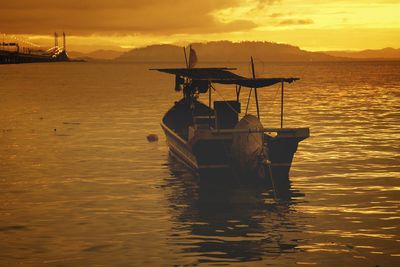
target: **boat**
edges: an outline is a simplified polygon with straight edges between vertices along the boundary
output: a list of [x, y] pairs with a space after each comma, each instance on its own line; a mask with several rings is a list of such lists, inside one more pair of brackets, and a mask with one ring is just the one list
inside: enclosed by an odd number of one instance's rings
[[[182, 98], [173, 105], [165, 114], [161, 123], [171, 155], [186, 165], [197, 173], [201, 179], [233, 179], [243, 182], [288, 181], [291, 164], [299, 143], [309, 137], [310, 132], [309, 128], [283, 128], [284, 85], [296, 82], [300, 78], [256, 78], [254, 74], [254, 63], [251, 57], [253, 77], [249, 78], [233, 73], [234, 68], [221, 67], [217, 68], [195, 68], [191, 63], [187, 63], [187, 68], [168, 68], [150, 69], [170, 74], [175, 75], [175, 91], [182, 91]], [[276, 84], [281, 84], [281, 128], [264, 128], [260, 120], [260, 111], [257, 91]], [[212, 97], [216, 84], [232, 85], [236, 93], [236, 98], [222, 101], [213, 101]], [[257, 114], [253, 115], [248, 112], [249, 101], [253, 91], [255, 100]], [[246, 109], [242, 108], [240, 101], [240, 95], [245, 89], [249, 90]], [[208, 94], [208, 103], [203, 103], [197, 99], [200, 94]], [[192, 47], [191, 49], [189, 62], [192, 57]]]

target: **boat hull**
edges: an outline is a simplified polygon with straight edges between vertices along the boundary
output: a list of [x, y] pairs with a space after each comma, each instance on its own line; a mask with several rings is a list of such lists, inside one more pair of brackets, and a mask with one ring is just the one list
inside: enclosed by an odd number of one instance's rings
[[263, 134], [266, 151], [266, 158], [262, 163], [262, 168], [261, 172], [255, 173], [248, 172], [244, 173], [237, 169], [237, 164], [233, 161], [231, 156], [232, 152], [233, 131], [222, 131], [207, 129], [201, 129], [193, 130], [195, 133], [189, 134], [190, 138], [186, 140], [163, 122], [161, 126], [165, 134], [167, 143], [171, 153], [175, 158], [197, 173], [201, 179], [238, 181], [239, 183], [248, 182], [284, 183], [288, 183], [290, 170], [294, 155], [297, 150], [298, 143], [309, 136], [309, 128], [270, 129], [278, 134], [272, 138], [268, 132]]
[[186, 141], [171, 129], [168, 127], [163, 123], [161, 123], [161, 126], [165, 134], [167, 143], [170, 151], [173, 156], [186, 165], [194, 170], [198, 169], [197, 159], [196, 158], [192, 151], [191, 147], [189, 146], [187, 141]]

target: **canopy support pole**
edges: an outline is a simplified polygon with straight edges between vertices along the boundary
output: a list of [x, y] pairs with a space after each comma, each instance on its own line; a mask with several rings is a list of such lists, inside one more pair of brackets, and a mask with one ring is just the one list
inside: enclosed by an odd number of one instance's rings
[[211, 128], [211, 114], [212, 116], [211, 111], [211, 105], [212, 97], [211, 93], [212, 87], [213, 86], [209, 85], [209, 90], [208, 88], [209, 92], [209, 109], [210, 107], [209, 114], [209, 121], [208, 119], [209, 123], [209, 128]]
[[284, 82], [282, 79], [281, 84], [281, 128], [283, 128], [283, 118], [284, 108], [283, 110], [284, 106]]
[[[259, 108], [258, 97], [257, 92], [257, 88], [254, 88], [255, 96], [256, 103], [256, 107], [257, 115], [258, 119], [260, 119]], [[253, 57], [251, 57], [251, 62], [252, 74], [254, 80], [255, 78], [255, 71]]]
[[241, 87], [241, 85], [236, 85], [236, 93], [237, 101], [239, 102]]
[[257, 115], [258, 119], [260, 119], [259, 108], [258, 97], [257, 92], [257, 88], [254, 88], [255, 95], [256, 105]]

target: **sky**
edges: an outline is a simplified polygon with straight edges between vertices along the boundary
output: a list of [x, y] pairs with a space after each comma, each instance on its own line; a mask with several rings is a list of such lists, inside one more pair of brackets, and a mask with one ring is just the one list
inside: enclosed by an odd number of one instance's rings
[[124, 50], [153, 44], [166, 43], [184, 45], [194, 42], [202, 42], [222, 40], [238, 41], [267, 41], [294, 45], [309, 51], [377, 49], [387, 47], [400, 48], [400, 0], [382, 0], [378, 1], [358, 0], [349, 1], [345, 0], [221, 0], [72, 0], [57, 1], [51, 0], [0, 0], [0, 33], [7, 34], [5, 38], [17, 38], [50, 48], [53, 43], [53, 35], [56, 30], [60, 34], [66, 31], [68, 49], [85, 52], [102, 49]]

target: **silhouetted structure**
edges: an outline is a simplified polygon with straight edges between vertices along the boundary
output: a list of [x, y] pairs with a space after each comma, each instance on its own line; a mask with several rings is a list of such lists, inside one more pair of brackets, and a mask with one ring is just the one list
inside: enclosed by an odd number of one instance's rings
[[[212, 177], [211, 181], [227, 178], [231, 181], [266, 183], [288, 183], [290, 167], [299, 142], [309, 137], [309, 128], [283, 128], [283, 108], [284, 84], [294, 82], [300, 78], [256, 78], [252, 59], [253, 78], [243, 77], [231, 72], [232, 68], [193, 68], [191, 63], [192, 53], [186, 68], [170, 69], [155, 69], [159, 71], [175, 75], [175, 91], [183, 90], [183, 98], [174, 105], [165, 115], [161, 124], [166, 136], [170, 151], [174, 156], [199, 173], [203, 180]], [[259, 104], [257, 90], [276, 84], [281, 84], [281, 128], [264, 128], [260, 120]], [[220, 101], [214, 101], [212, 106], [212, 92], [214, 83], [236, 85], [236, 99]], [[239, 121], [239, 115], [242, 111], [240, 100], [240, 92], [247, 88], [249, 92], [244, 116]], [[248, 114], [249, 104], [253, 91], [256, 105], [257, 116]], [[196, 100], [201, 93], [208, 93], [208, 106]]]
[[63, 47], [59, 47], [58, 42], [58, 35], [55, 31], [54, 36], [54, 47], [47, 50], [40, 49], [29, 46], [22, 45], [18, 42], [5, 42], [4, 40], [0, 44], [0, 64], [13, 64], [26, 63], [49, 62], [55, 62], [70, 61], [66, 49], [66, 36], [63, 32]]

